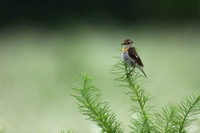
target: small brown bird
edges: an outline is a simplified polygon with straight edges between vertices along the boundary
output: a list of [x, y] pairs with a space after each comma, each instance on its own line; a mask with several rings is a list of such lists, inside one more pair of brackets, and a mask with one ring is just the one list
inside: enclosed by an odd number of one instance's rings
[[139, 68], [143, 73], [146, 78], [147, 78], [147, 77], [144, 71], [143, 70], [144, 65], [143, 64], [139, 56], [136, 51], [134, 43], [131, 39], [127, 39], [120, 45], [123, 45], [122, 54], [122, 60], [130, 66], [134, 68], [128, 73], [128, 75], [133, 71], [135, 67]]

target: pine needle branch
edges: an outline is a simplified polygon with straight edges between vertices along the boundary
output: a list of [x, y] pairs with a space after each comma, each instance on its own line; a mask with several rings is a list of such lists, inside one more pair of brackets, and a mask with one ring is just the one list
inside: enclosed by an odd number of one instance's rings
[[177, 110], [175, 106], [171, 105], [167, 106], [164, 107], [166, 108], [162, 108], [162, 112], [164, 112], [160, 114], [158, 113], [155, 114], [155, 122], [157, 125], [157, 129], [159, 133], [176, 133], [178, 131], [177, 127], [177, 123], [178, 119], [176, 113], [177, 115]]
[[113, 65], [112, 69], [112, 73], [118, 76], [115, 80], [116, 80], [122, 83], [121, 86], [125, 86], [129, 88], [131, 90], [126, 94], [129, 94], [131, 101], [134, 102], [134, 103], [131, 109], [132, 110], [132, 114], [136, 115], [137, 117], [131, 119], [132, 125], [133, 126], [130, 126], [133, 132], [142, 133], [150, 133], [153, 129], [152, 123], [150, 119], [149, 114], [147, 111], [149, 110], [149, 106], [146, 106], [146, 104], [149, 99], [148, 95], [145, 94], [144, 90], [141, 85], [143, 83], [139, 84], [139, 78], [142, 77], [138, 72], [133, 71], [131, 74], [127, 75], [131, 70], [131, 67], [130, 67], [126, 64], [122, 62], [120, 58], [117, 59], [119, 59], [117, 63]]
[[157, 126], [157, 130], [161, 133], [185, 133], [190, 125], [192, 121], [196, 120], [195, 114], [200, 114], [200, 95], [198, 96], [190, 96], [186, 97], [180, 101], [180, 104], [167, 106], [164, 108], [162, 108], [163, 112], [162, 114], [158, 114], [158, 113], [155, 115], [156, 119], [155, 119]]
[[95, 87], [92, 83], [92, 79], [87, 76], [86, 74], [82, 74], [82, 80], [80, 80], [79, 87], [73, 88], [75, 94], [71, 95], [74, 97], [78, 100], [78, 108], [79, 110], [82, 114], [87, 116], [89, 120], [91, 120], [97, 123], [103, 133], [123, 133], [123, 130], [120, 128], [121, 124], [121, 123], [116, 120], [114, 112], [113, 114], [109, 108], [109, 107], [108, 103], [100, 101], [100, 90]]
[[178, 123], [179, 129], [179, 133], [181, 133], [186, 132], [184, 131], [188, 129], [187, 128], [191, 123], [192, 121], [196, 120], [195, 116], [196, 114], [200, 114], [200, 95], [196, 96], [190, 96], [185, 98], [181, 100], [180, 105], [177, 105], [178, 113], [179, 113], [178, 115], [178, 119], [181, 121]]

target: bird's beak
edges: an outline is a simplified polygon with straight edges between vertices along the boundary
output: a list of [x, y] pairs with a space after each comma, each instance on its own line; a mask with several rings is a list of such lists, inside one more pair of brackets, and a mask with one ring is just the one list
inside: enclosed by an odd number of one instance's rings
[[124, 43], [120, 44], [123, 45], [124, 45]]

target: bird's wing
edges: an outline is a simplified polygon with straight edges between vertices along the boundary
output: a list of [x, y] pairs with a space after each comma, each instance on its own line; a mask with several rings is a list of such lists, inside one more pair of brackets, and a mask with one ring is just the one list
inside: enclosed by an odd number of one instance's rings
[[144, 66], [141, 60], [136, 51], [134, 47], [132, 47], [128, 49], [128, 54], [131, 58], [135, 60], [138, 65], [142, 67]]

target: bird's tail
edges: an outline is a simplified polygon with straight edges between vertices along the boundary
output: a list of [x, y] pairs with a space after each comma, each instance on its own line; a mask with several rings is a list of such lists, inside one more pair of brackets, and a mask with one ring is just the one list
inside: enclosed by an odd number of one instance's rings
[[146, 78], [147, 78], [147, 77], [143, 69], [144, 68], [140, 68], [140, 69], [143, 73]]

